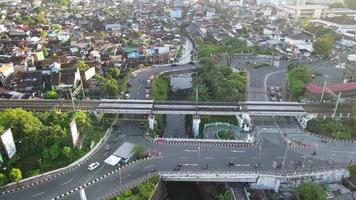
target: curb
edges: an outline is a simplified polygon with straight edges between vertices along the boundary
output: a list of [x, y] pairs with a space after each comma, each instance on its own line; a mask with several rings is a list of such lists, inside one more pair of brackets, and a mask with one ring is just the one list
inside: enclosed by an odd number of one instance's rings
[[356, 144], [356, 140], [351, 140], [353, 139], [348, 140], [344, 139], [339, 139], [326, 136], [324, 136], [310, 132], [306, 131], [304, 132], [306, 133], [313, 136], [318, 137], [322, 139], [323, 139], [335, 142], [343, 143], [347, 143]]
[[[149, 159], [149, 157], [145, 157], [147, 158], [139, 159], [141, 160], [131, 161], [131, 162], [124, 165], [105, 174], [97, 178], [96, 179], [86, 183], [83, 185], [76, 187], [76, 188], [61, 194], [51, 199], [52, 200], [54, 200], [62, 198], [71, 194], [83, 188], [85, 188], [92, 184], [93, 184], [105, 178], [114, 174], [115, 173], [119, 172], [119, 170], [121, 170], [133, 164], [144, 161]], [[125, 187], [123, 191], [127, 190], [126, 189], [126, 187]], [[139, 183], [141, 183], [140, 181]]]

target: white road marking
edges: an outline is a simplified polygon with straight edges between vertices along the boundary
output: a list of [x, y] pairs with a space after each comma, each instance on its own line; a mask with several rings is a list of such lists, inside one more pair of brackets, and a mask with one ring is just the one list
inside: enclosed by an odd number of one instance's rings
[[182, 164], [185, 166], [198, 166], [198, 164]]
[[147, 169], [153, 167], [154, 167], [154, 165], [150, 165], [144, 168]]
[[72, 181], [73, 179], [74, 178], [70, 179], [62, 184], [63, 185], [64, 185]]
[[180, 157], [180, 159], [190, 159], [192, 157]]
[[228, 157], [228, 159], [237, 159], [237, 157]]
[[104, 156], [108, 153], [109, 153], [107, 150], [104, 154]]
[[277, 158], [284, 158], [284, 156], [277, 156], [279, 157], [274, 157]]
[[244, 153], [246, 151], [237, 150], [233, 150], [230, 152], [239, 153]]
[[34, 195], [31, 196], [33, 197], [37, 197], [45, 193], [46, 192], [42, 192], [38, 193]]
[[251, 165], [249, 164], [236, 164], [233, 166], [240, 167], [249, 167]]
[[205, 159], [214, 159], [214, 157], [205, 157]]
[[197, 150], [184, 149], [186, 150], [183, 151], [188, 152], [197, 152]]

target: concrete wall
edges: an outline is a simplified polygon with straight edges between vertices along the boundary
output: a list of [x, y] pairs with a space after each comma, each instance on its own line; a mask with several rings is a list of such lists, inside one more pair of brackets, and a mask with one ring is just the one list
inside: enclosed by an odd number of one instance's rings
[[151, 197], [150, 200], [165, 200], [167, 197], [167, 193], [168, 195], [167, 189], [163, 181], [160, 179], [159, 183], [157, 184], [156, 189], [154, 193]]

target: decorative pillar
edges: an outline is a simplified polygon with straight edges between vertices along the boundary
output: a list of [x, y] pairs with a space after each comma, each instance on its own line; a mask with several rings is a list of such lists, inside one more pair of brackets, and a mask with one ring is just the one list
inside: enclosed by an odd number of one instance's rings
[[199, 115], [194, 115], [193, 118], [192, 131], [193, 129], [194, 138], [197, 138], [199, 134], [199, 128], [201, 120]]
[[152, 130], [155, 128], [155, 116], [150, 114], [148, 118], [149, 125], [149, 129]]

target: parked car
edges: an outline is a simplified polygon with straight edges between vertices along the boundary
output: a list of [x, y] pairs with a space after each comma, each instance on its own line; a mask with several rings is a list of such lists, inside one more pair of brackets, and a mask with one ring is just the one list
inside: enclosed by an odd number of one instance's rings
[[91, 171], [92, 171], [98, 167], [99, 167], [100, 163], [98, 162], [93, 162], [95, 163], [92, 163], [88, 166], [88, 170]]
[[146, 93], [145, 98], [147, 101], [150, 97], [150, 95], [148, 94], [147, 95]]
[[125, 94], [125, 99], [129, 99], [130, 98], [130, 94], [128, 93]]

